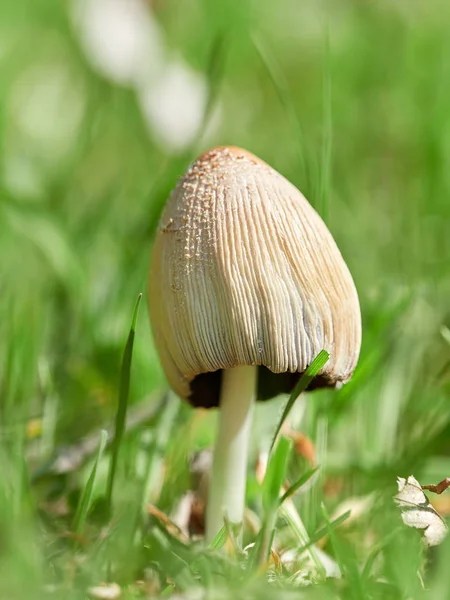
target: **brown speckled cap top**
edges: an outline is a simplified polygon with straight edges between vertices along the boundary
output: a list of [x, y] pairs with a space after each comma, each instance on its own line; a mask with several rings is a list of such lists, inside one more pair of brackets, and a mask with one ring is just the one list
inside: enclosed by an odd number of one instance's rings
[[205, 152], [189, 168], [172, 193], [165, 208], [156, 237], [149, 279], [149, 309], [155, 340], [168, 381], [175, 392], [195, 406], [218, 406], [222, 370], [242, 365], [260, 366], [258, 397], [264, 399], [292, 390], [299, 377], [321, 349], [326, 349], [331, 357], [311, 387], [336, 386], [350, 379], [358, 358], [361, 339], [361, 322], [358, 298], [352, 278], [332, 237], [322, 220], [299, 191], [282, 176], [257, 157], [240, 148], [223, 146]]

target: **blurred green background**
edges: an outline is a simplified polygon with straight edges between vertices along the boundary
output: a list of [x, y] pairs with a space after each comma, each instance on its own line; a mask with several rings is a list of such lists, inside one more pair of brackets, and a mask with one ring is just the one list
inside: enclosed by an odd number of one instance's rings
[[[397, 475], [439, 480], [448, 475], [450, 424], [450, 7], [445, 0], [357, 1], [279, 0], [275, 1], [141, 0], [3, 1], [0, 7], [0, 409], [5, 479], [12, 437], [23, 455], [33, 418], [39, 421], [40, 461], [59, 447], [110, 421], [115, 412], [121, 358], [136, 296], [145, 289], [153, 236], [166, 196], [189, 164], [203, 149], [220, 144], [240, 145], [258, 155], [298, 186], [322, 215], [338, 243], [354, 277], [359, 292], [363, 317], [363, 348], [355, 380], [338, 393], [319, 392], [310, 400], [302, 428], [317, 444], [320, 460], [329, 476], [342, 478], [341, 497], [384, 488], [393, 495]], [[143, 305], [139, 318], [133, 362], [131, 403], [165, 386]], [[183, 419], [192, 418], [186, 407]]]

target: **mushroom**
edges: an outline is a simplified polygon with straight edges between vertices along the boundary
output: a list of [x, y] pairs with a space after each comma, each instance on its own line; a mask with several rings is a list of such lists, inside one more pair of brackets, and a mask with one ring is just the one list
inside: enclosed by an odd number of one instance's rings
[[149, 280], [149, 311], [156, 346], [169, 384], [176, 393], [195, 407], [220, 407], [207, 512], [206, 537], [210, 542], [220, 529], [225, 515], [233, 523], [243, 523], [247, 459], [252, 408], [256, 399], [265, 400], [292, 390], [299, 378], [321, 349], [325, 349], [331, 357], [308, 388], [338, 387], [349, 380], [357, 363], [361, 339], [361, 321], [358, 297], [351, 275], [332, 236], [323, 221], [296, 187], [259, 158], [240, 148], [223, 146], [205, 152], [189, 168], [172, 193], [164, 210], [155, 240]]

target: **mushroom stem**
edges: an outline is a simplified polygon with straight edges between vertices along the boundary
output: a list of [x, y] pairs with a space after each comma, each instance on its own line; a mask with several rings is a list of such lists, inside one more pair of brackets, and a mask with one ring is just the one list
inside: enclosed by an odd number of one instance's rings
[[252, 409], [256, 396], [258, 371], [256, 366], [242, 366], [222, 371], [222, 381], [218, 429], [214, 452], [212, 472], [211, 476], [206, 519], [206, 541], [210, 544], [223, 525], [225, 515], [231, 523], [242, 523], [244, 515], [246, 478]]

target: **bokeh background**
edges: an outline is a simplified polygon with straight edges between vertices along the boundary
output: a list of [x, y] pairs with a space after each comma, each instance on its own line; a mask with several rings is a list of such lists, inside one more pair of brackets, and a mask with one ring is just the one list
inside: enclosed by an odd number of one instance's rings
[[[37, 440], [39, 462], [51, 456], [56, 449], [111, 421], [116, 409], [120, 362], [137, 293], [145, 290], [153, 237], [166, 196], [189, 164], [202, 150], [217, 144], [235, 144], [256, 153], [299, 187], [327, 222], [354, 276], [362, 307], [364, 335], [360, 363], [353, 381], [340, 392], [318, 392], [308, 400], [302, 429], [313, 440], [328, 480], [331, 505], [346, 496], [382, 489], [395, 494], [395, 477], [412, 473], [421, 480], [437, 481], [448, 475], [450, 427], [450, 27], [450, 5], [444, 0], [316, 1], [109, 0], [15, 1], [0, 2], [0, 404], [3, 470], [6, 474], [11, 438], [19, 454]], [[153, 345], [145, 306], [140, 308], [132, 370], [131, 404], [166, 386]], [[209, 429], [205, 427], [192, 444], [200, 446], [210, 443]], [[189, 422], [194, 412], [184, 406], [179, 420]], [[270, 421], [271, 408], [263, 408], [259, 419]], [[325, 492], [315, 490], [315, 502]]]

